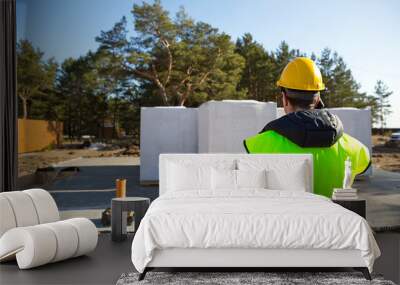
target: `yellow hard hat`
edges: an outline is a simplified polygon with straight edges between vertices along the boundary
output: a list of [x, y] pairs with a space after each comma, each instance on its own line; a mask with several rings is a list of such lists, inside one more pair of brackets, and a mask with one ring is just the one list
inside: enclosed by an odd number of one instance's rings
[[322, 80], [321, 72], [314, 62], [310, 59], [305, 57], [298, 57], [293, 60], [287, 64], [282, 73], [279, 80], [277, 82], [277, 86], [292, 89], [307, 91], [318, 91], [325, 90], [325, 86]]

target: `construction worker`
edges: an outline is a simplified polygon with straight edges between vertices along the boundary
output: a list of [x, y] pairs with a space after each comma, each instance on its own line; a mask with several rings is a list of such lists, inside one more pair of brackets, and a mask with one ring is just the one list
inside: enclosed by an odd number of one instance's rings
[[267, 124], [259, 134], [245, 139], [244, 144], [247, 152], [251, 154], [270, 153], [309, 153], [313, 154], [314, 170], [314, 193], [328, 197], [332, 196], [333, 188], [341, 188], [344, 176], [345, 162], [348, 158], [351, 162], [351, 184], [356, 175], [363, 173], [370, 165], [369, 149], [356, 139], [343, 132], [343, 127], [339, 118], [325, 109], [319, 93], [325, 89], [321, 74], [317, 66], [310, 58], [298, 57], [287, 64], [277, 83], [282, 95], [282, 103], [286, 115]]

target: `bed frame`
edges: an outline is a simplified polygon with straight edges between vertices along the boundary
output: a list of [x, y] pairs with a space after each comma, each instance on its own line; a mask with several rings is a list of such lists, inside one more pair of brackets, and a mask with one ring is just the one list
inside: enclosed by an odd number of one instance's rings
[[352, 268], [363, 273], [364, 277], [368, 280], [372, 279], [359, 250], [339, 250], [305, 249], [239, 249], [235, 248], [217, 249], [170, 248], [172, 249], [156, 250], [154, 253], [153, 259], [139, 276], [139, 280], [143, 280], [147, 272], [157, 268], [169, 269], [174, 268], [197, 269], [229, 268], [235, 271], [253, 271], [255, 268], [260, 269], [283, 268], [287, 271], [297, 268], [324, 268], [328, 269], [341, 268]]
[[[308, 268], [312, 271], [312, 269], [319, 268], [333, 269], [342, 268], [352, 268], [363, 273], [364, 277], [368, 280], [372, 279], [359, 250], [303, 249], [271, 249], [237, 248], [209, 248], [205, 249], [189, 248], [170, 248], [156, 250], [152, 259], [143, 272], [139, 276], [139, 280], [143, 280], [148, 271], [156, 269], [169, 269], [173, 268], [194, 269], [218, 269], [223, 268], [235, 271], [254, 271], [254, 269], [262, 271], [281, 268], [285, 268], [285, 271]], [[159, 167], [160, 175], [160, 180], [159, 187], [160, 195], [166, 191], [165, 186], [167, 178], [167, 161], [178, 159], [179, 160], [187, 158], [192, 159], [205, 159], [210, 162], [223, 158], [233, 158], [248, 157], [248, 154], [161, 154]], [[268, 154], [266, 155], [251, 155], [254, 157], [270, 158], [272, 161], [278, 159], [283, 160], [288, 159], [296, 161], [301, 160], [306, 161], [310, 166], [310, 181], [313, 181], [312, 164], [312, 156], [309, 154]], [[309, 183], [308, 192], [313, 192], [313, 183]]]

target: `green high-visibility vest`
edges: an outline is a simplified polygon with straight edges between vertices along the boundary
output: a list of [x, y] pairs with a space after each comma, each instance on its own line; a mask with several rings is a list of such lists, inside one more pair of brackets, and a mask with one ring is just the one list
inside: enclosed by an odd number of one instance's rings
[[330, 197], [332, 196], [333, 188], [341, 188], [343, 184], [345, 161], [348, 157], [351, 161], [352, 169], [352, 181], [354, 181], [355, 176], [365, 171], [368, 167], [370, 163], [370, 157], [368, 149], [360, 142], [356, 139], [347, 134], [343, 134], [336, 143], [329, 147], [301, 147], [291, 141], [285, 137], [272, 130], [269, 130], [248, 138], [243, 142], [248, 153], [252, 154], [273, 153], [291, 153], [312, 154], [314, 167], [314, 193]]

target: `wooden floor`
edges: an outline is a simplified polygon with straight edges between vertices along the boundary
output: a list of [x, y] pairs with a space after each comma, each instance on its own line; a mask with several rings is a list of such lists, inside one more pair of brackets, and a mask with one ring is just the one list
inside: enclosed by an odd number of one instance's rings
[[[0, 285], [23, 284], [104, 284], [115, 284], [122, 273], [133, 272], [134, 268], [130, 259], [132, 235], [126, 241], [119, 243], [111, 242], [109, 234], [101, 234], [99, 237], [99, 242], [96, 250], [87, 256], [80, 257], [28, 270], [19, 270], [15, 262], [9, 262], [0, 265]], [[382, 256], [376, 261], [374, 271], [376, 273], [383, 274], [385, 278], [393, 281], [398, 284], [400, 283], [400, 233], [381, 233], [376, 236], [377, 241], [382, 252]]]

